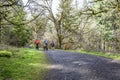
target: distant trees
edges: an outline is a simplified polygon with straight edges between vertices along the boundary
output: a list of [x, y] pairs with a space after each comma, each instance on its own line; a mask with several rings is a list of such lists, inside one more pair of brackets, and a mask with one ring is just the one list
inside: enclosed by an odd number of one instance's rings
[[[96, 25], [96, 26], [93, 27], [95, 28], [97, 32], [94, 32], [95, 35], [96, 33], [95, 37], [90, 37], [92, 38], [92, 41], [90, 40], [89, 42], [90, 42], [92, 49], [100, 51], [111, 51], [115, 52], [120, 51], [120, 39], [119, 35], [120, 27], [119, 21], [120, 23], [119, 17], [120, 19], [119, 13], [120, 15], [120, 3], [119, 5], [120, 1], [118, 0], [92, 0], [93, 1], [88, 4], [90, 5], [86, 7], [88, 8], [83, 9], [80, 13], [85, 15], [89, 17], [94, 20], [94, 21]], [[95, 43], [91, 42], [94, 41], [94, 42]], [[93, 43], [94, 45], [92, 45]]]

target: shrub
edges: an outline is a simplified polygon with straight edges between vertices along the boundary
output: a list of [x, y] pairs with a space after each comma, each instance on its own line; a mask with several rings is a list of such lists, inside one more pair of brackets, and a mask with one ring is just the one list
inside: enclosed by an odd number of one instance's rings
[[2, 51], [0, 51], [0, 57], [8, 57], [8, 58], [12, 57], [12, 52], [4, 50]]

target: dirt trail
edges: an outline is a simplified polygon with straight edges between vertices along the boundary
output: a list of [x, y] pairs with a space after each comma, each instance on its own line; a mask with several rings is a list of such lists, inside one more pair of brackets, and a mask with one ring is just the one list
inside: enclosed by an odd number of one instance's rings
[[51, 69], [48, 76], [47, 76], [46, 80], [120, 80], [120, 63], [111, 62], [113, 61], [111, 59], [107, 59], [105, 58], [93, 56], [85, 54], [80, 54], [72, 52], [59, 51], [57, 50], [53, 51], [49, 50], [50, 51], [45, 51], [45, 54], [46, 52], [48, 58], [49, 58], [51, 62], [51, 66], [48, 67]]

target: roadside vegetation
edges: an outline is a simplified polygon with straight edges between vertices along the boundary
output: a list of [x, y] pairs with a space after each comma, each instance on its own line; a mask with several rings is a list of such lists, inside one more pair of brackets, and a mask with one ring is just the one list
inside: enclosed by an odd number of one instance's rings
[[0, 53], [0, 80], [44, 80], [46, 74], [48, 70], [46, 67], [48, 63], [48, 61], [45, 56], [45, 54], [39, 51], [33, 49], [23, 48], [12, 48], [14, 47], [10, 48], [6, 50], [4, 49], [3, 51], [1, 48]]
[[78, 52], [82, 54], [88, 54], [92, 55], [97, 56], [108, 58], [116, 60], [120, 60], [120, 54], [116, 53], [103, 52], [98, 52], [92, 51], [80, 50], [68, 50], [74, 52]]

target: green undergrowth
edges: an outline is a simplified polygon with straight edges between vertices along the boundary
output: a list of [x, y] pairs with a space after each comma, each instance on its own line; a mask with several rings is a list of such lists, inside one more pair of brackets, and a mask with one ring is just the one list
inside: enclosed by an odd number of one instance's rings
[[5, 57], [9, 58], [12, 57], [12, 52], [5, 50], [1, 50], [0, 53], [0, 57]]
[[99, 56], [107, 58], [110, 58], [116, 60], [120, 60], [120, 54], [116, 53], [110, 53], [98, 52], [91, 51], [79, 50], [69, 50], [69, 51], [82, 53], [83, 54], [88, 54], [92, 55]]
[[11, 57], [7, 58], [9, 57], [3, 57], [5, 56], [0, 57], [0, 80], [44, 80], [46, 73], [47, 75], [48, 69], [46, 67], [48, 64], [49, 63], [44, 53], [40, 52], [41, 51], [31, 49], [23, 48], [11, 48], [13, 49], [4, 50], [0, 50], [0, 51], [2, 54], [6, 54], [7, 53], [11, 55]]

